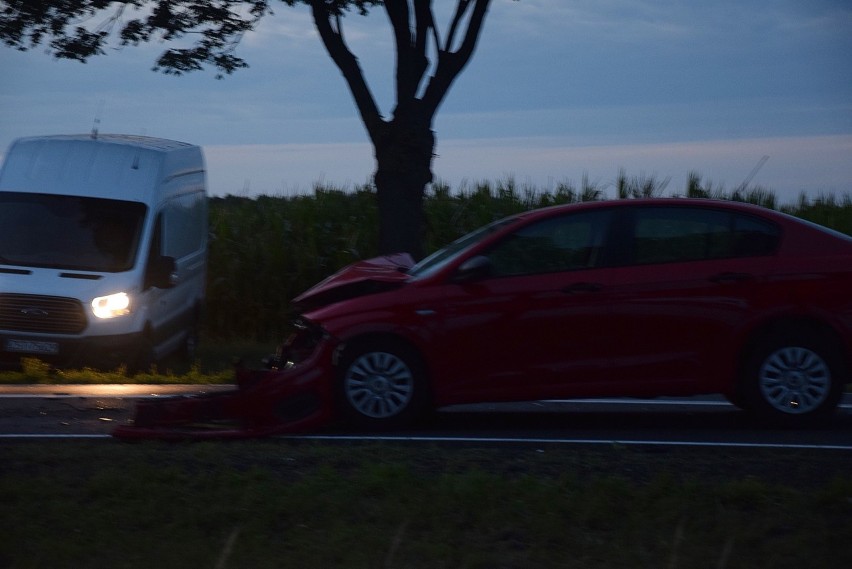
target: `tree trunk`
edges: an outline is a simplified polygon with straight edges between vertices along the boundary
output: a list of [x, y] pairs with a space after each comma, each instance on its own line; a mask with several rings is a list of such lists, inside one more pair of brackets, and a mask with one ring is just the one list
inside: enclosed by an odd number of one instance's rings
[[427, 121], [404, 121], [396, 118], [380, 127], [380, 135], [374, 139], [377, 168], [374, 179], [376, 187], [380, 221], [379, 234], [379, 250], [382, 255], [403, 252], [410, 253], [416, 260], [423, 256], [423, 232], [424, 223], [423, 200], [426, 185], [432, 181], [431, 167], [435, 144], [435, 136]]
[[[426, 185], [432, 181], [431, 163], [434, 153], [435, 137], [431, 124], [437, 110], [453, 82], [472, 56], [490, 0], [459, 0], [445, 42], [441, 43], [433, 18], [430, 0], [383, 2], [394, 31], [397, 56], [397, 104], [392, 120], [388, 122], [382, 116], [366, 82], [357, 59], [344, 42], [341, 25], [342, 9], [354, 4], [365, 11], [372, 2], [331, 2], [327, 0], [310, 0], [314, 20], [325, 47], [345, 78], [374, 147], [377, 166], [374, 181], [376, 186], [379, 215], [379, 253], [386, 254], [409, 252], [416, 260], [423, 256], [422, 232], [424, 225], [423, 198]], [[428, 57], [430, 40], [438, 56], [433, 75], [426, 79], [430, 66]]]

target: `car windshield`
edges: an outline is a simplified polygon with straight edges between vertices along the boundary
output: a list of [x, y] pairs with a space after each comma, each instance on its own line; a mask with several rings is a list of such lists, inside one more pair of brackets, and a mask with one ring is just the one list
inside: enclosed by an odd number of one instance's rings
[[134, 264], [144, 219], [147, 208], [143, 203], [108, 199], [74, 196], [10, 192], [0, 192], [0, 260], [8, 265], [108, 272], [128, 271]]
[[409, 269], [408, 273], [415, 278], [422, 278], [433, 274], [454, 260], [465, 251], [496, 231], [511, 223], [515, 222], [517, 218], [505, 218], [479, 228], [465, 235], [443, 248], [431, 254]]

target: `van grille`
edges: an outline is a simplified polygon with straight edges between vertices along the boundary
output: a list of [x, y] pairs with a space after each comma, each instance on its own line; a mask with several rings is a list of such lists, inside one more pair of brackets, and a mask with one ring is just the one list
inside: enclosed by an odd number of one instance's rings
[[77, 334], [83, 331], [87, 324], [85, 314], [81, 303], [77, 299], [47, 296], [16, 294], [0, 294], [0, 329], [13, 331], [43, 333], [66, 334]]

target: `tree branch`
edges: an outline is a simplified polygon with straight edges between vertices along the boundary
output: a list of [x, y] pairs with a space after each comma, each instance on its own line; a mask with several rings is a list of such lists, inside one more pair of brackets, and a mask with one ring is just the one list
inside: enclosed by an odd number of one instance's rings
[[336, 31], [331, 22], [332, 17], [339, 18], [339, 14], [329, 7], [325, 0], [310, 0], [314, 21], [323, 43], [332, 59], [340, 70], [350, 89], [363, 122], [370, 137], [374, 144], [380, 136], [380, 126], [384, 123], [381, 115], [364, 77], [357, 59], [353, 53], [347, 47], [343, 39], [339, 19], [337, 21], [338, 27]]
[[443, 47], [443, 51], [450, 52], [455, 41], [455, 36], [458, 30], [459, 25], [470, 4], [470, 0], [458, 0], [455, 13], [448, 31], [446, 44]]
[[[423, 97], [424, 112], [431, 118], [435, 113], [448, 92], [450, 87], [472, 56], [481, 33], [482, 25], [489, 6], [490, 0], [460, 0], [444, 48], [439, 51], [437, 69], [428, 84]], [[457, 52], [451, 52], [459, 24], [473, 1], [472, 11], [464, 38]]]
[[[168, 74], [179, 74], [201, 68], [206, 64], [214, 65], [222, 73], [231, 74], [236, 68], [247, 67], [246, 62], [234, 53], [245, 32], [252, 30], [263, 16], [271, 12], [268, 0], [219, 0], [215, 3], [196, 0], [99, 0], [53, 1], [9, 0], [0, 12], [0, 38], [6, 45], [26, 51], [49, 39], [48, 51], [58, 58], [86, 61], [92, 56], [102, 54], [115, 29], [120, 27], [116, 34], [121, 45], [136, 45], [156, 38], [165, 41], [179, 39], [188, 34], [198, 34], [203, 38], [189, 47], [168, 49], [158, 60], [155, 69]], [[145, 15], [122, 22], [127, 7], [139, 8], [150, 5]], [[100, 24], [88, 25], [94, 16], [109, 13]]]
[[415, 0], [415, 32], [411, 28], [411, 14], [408, 0], [385, 2], [384, 6], [393, 30], [393, 34], [396, 42], [397, 61], [396, 72], [396, 94], [397, 104], [394, 114], [395, 118], [412, 116], [411, 110], [417, 103], [416, 96], [428, 65], [426, 50], [428, 36], [421, 15], [420, 0]]

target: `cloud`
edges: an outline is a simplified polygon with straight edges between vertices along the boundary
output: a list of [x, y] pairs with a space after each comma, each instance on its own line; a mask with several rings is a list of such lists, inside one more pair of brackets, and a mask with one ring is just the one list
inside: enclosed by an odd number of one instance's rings
[[267, 14], [254, 31], [246, 34], [241, 43], [245, 47], [253, 49], [265, 50], [269, 48], [270, 42], [285, 45], [289, 47], [295, 47], [301, 44], [312, 46], [318, 42], [319, 38], [307, 7], [291, 8], [282, 5], [274, 7], [274, 14]]
[[509, 37], [526, 36], [545, 43], [571, 44], [581, 41], [594, 40], [603, 43], [633, 43], [637, 41], [668, 41], [693, 37], [697, 22], [688, 15], [696, 6], [685, 7], [682, 2], [669, 2], [630, 0], [575, 0], [569, 3], [562, 0], [524, 0], [519, 2], [503, 0], [495, 3], [489, 14], [489, 25], [494, 25], [510, 33]]
[[584, 175], [602, 185], [613, 185], [621, 168], [629, 175], [655, 175], [660, 179], [670, 178], [669, 192], [684, 192], [688, 173], [694, 170], [706, 181], [731, 189], [740, 185], [765, 155], [770, 158], [750, 182], [773, 190], [784, 200], [795, 198], [801, 190], [812, 195], [823, 191], [852, 192], [852, 163], [847, 158], [852, 155], [852, 135], [835, 136], [763, 138], [691, 142], [586, 146], [565, 143], [558, 138], [534, 138], [472, 141], [448, 141], [435, 166], [436, 174], [452, 182], [463, 180], [493, 180], [497, 172], [544, 188], [564, 180], [578, 185]]
[[[760, 2], [727, 0], [711, 3], [688, 0], [493, 0], [477, 53], [451, 90], [434, 123], [438, 138], [436, 174], [449, 179], [493, 179], [509, 174], [543, 184], [568, 178], [578, 181], [585, 172], [606, 184], [615, 178], [619, 168], [672, 178], [671, 188], [691, 169], [730, 187], [740, 183], [763, 155], [771, 156], [754, 181], [784, 191], [839, 189], [848, 192], [850, 155], [846, 138], [852, 134], [852, 59], [852, 5], [846, 0]], [[348, 88], [318, 38], [307, 7], [277, 3], [275, 15], [265, 18], [256, 32], [247, 35], [237, 51], [252, 66], [218, 82], [211, 71], [170, 78], [150, 71], [157, 54], [168, 46], [159, 42], [114, 51], [87, 64], [54, 61], [38, 49], [25, 54], [8, 49], [0, 54], [0, 71], [12, 80], [0, 83], [0, 148], [20, 136], [89, 131], [100, 108], [101, 132], [144, 134], [200, 143], [209, 149], [211, 186], [218, 192], [278, 192], [299, 187], [307, 192], [320, 178], [339, 184], [359, 184], [368, 180], [374, 167], [372, 152]], [[343, 24], [383, 112], [393, 109], [394, 59], [390, 30], [381, 7], [365, 18], [352, 13]], [[444, 33], [453, 1], [436, 3], [436, 18]]]
[[[762, 138], [692, 142], [582, 146], [561, 137], [533, 137], [490, 139], [454, 139], [442, 141], [433, 167], [437, 178], [456, 189], [465, 184], [483, 181], [494, 182], [510, 177], [544, 191], [564, 181], [579, 186], [584, 176], [599, 185], [611, 189], [621, 169], [629, 176], [655, 176], [660, 180], [670, 178], [668, 193], [684, 193], [689, 172], [696, 171], [705, 182], [732, 190], [742, 183], [764, 156], [770, 157], [750, 182], [775, 191], [782, 202], [793, 201], [801, 191], [814, 195], [823, 192], [851, 193], [852, 167], [852, 135]], [[344, 144], [205, 146], [211, 191], [214, 195], [235, 194], [289, 194], [310, 192], [315, 183], [321, 182], [348, 189], [370, 181], [374, 167], [372, 149], [368, 143]]]
[[354, 143], [346, 144], [331, 143], [327, 144], [219, 145], [204, 146], [204, 150], [208, 173], [208, 184], [212, 195], [256, 195], [260, 194], [283, 195], [309, 193], [316, 183], [328, 183], [343, 189], [352, 189], [356, 186], [370, 181], [373, 168], [372, 148], [366, 143]]

